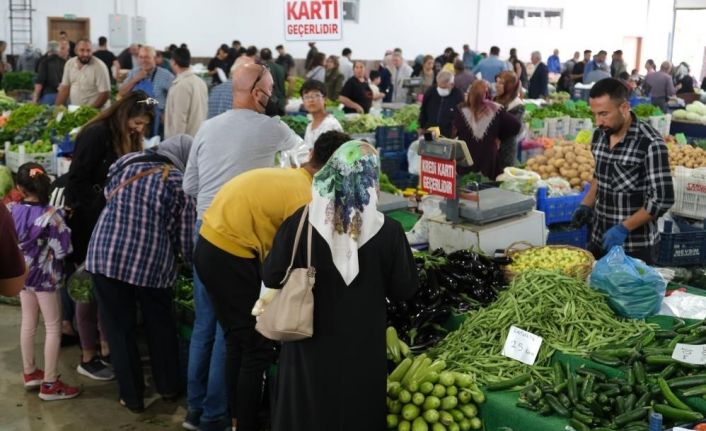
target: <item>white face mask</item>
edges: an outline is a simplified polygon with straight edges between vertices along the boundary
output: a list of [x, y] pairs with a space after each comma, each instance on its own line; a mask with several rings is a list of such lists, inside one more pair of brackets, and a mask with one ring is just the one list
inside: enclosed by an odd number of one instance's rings
[[450, 95], [451, 89], [446, 89], [437, 87], [437, 91], [440, 97], [445, 97], [449, 95]]

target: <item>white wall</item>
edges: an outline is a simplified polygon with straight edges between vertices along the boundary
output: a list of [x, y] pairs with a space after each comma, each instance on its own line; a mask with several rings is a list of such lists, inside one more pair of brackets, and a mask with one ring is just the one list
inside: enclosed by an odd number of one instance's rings
[[[576, 50], [582, 54], [585, 49], [591, 49], [594, 54], [600, 50], [605, 50], [610, 54], [615, 50], [623, 48], [624, 37], [643, 37], [642, 54], [642, 64], [650, 56], [666, 59], [668, 38], [672, 23], [672, 2], [665, 0], [593, 0], [589, 2], [580, 2], [561, 0], [483, 0], [481, 6], [479, 50], [488, 51], [492, 44], [501, 47], [501, 57], [506, 57], [511, 46], [517, 48], [520, 58], [529, 59], [532, 50], [539, 50], [545, 60], [555, 48], [559, 49], [561, 61], [567, 61]], [[563, 8], [563, 29], [525, 28], [507, 26], [507, 11], [509, 7]], [[627, 65], [630, 70], [635, 65]]]
[[[352, 49], [354, 58], [372, 59], [381, 57], [386, 49], [401, 47], [409, 60], [419, 54], [438, 54], [448, 45], [460, 51], [465, 42], [486, 52], [492, 44], [501, 47], [501, 56], [506, 57], [510, 47], [516, 47], [521, 58], [528, 60], [531, 51], [540, 50], [546, 58], [555, 47], [564, 61], [574, 53], [585, 49], [613, 51], [622, 47], [624, 37], [643, 37], [642, 63], [649, 57], [658, 62], [666, 58], [672, 19], [672, 0], [596, 0], [581, 2], [566, 0], [360, 0], [360, 24], [345, 21], [343, 41], [316, 43], [321, 52], [338, 54], [346, 45]], [[67, 13], [91, 18], [91, 38], [108, 34], [108, 15], [115, 11], [132, 16], [137, 13], [147, 18], [147, 42], [159, 48], [172, 43], [187, 42], [194, 56], [211, 56], [220, 43], [229, 43], [234, 39], [261, 47], [272, 47], [283, 42], [283, 19], [284, 9], [282, 0], [208, 0], [202, 1], [141, 0], [35, 0], [34, 39], [40, 47], [46, 43], [47, 16], [61, 16]], [[564, 8], [564, 21], [562, 30], [507, 27], [507, 10], [510, 6]], [[8, 0], [0, 0], [0, 38], [9, 39]], [[306, 42], [286, 42], [285, 47], [297, 58], [304, 57], [308, 48]]]

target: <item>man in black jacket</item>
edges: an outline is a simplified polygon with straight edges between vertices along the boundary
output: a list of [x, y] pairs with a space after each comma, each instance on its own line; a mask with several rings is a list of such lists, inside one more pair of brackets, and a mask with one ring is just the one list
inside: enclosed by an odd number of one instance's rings
[[454, 87], [454, 75], [448, 71], [441, 71], [437, 76], [437, 81], [436, 85], [431, 87], [425, 92], [420, 112], [419, 121], [419, 134], [421, 135], [424, 131], [430, 127], [439, 127], [442, 136], [449, 137], [452, 135], [452, 124], [455, 112], [459, 104], [463, 101], [464, 95], [459, 89]]
[[531, 56], [531, 62], [536, 67], [529, 81], [528, 96], [529, 99], [537, 99], [548, 96], [548, 69], [546, 64], [541, 61], [541, 55], [539, 51], [534, 51]]

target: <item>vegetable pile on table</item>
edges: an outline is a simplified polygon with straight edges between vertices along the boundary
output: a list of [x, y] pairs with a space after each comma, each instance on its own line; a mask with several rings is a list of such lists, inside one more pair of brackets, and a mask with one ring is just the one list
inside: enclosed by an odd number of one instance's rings
[[387, 430], [408, 431], [462, 431], [482, 429], [482, 423], [478, 415], [478, 405], [486, 401], [483, 392], [478, 388], [470, 375], [446, 370], [446, 365], [443, 360], [432, 361], [424, 353], [414, 358], [408, 357], [401, 361], [388, 377], [387, 392], [387, 404], [388, 408], [387, 423]]
[[525, 121], [530, 121], [534, 119], [543, 120], [543, 119], [564, 117], [568, 116], [572, 118], [585, 118], [592, 119], [593, 115], [588, 105], [584, 102], [567, 102], [563, 103], [556, 103], [532, 110], [528, 110], [525, 115]]
[[583, 182], [592, 181], [595, 164], [594, 159], [588, 146], [576, 143], [570, 144], [567, 143], [545, 150], [543, 154], [529, 159], [527, 162], [527, 169], [534, 172], [538, 173], [542, 179], [547, 179], [551, 177], [560, 177], [566, 179], [573, 188], [581, 189]]
[[631, 109], [638, 118], [645, 120], [652, 116], [661, 116], [665, 114], [656, 106], [651, 104], [641, 104]]
[[427, 349], [440, 341], [448, 332], [443, 326], [454, 313], [461, 313], [487, 305], [495, 300], [499, 292], [505, 289], [503, 273], [499, 266], [486, 257], [468, 250], [457, 251], [447, 255], [440, 248], [429, 255], [421, 254], [415, 256], [416, 269], [419, 280], [419, 290], [411, 300], [392, 302], [388, 300], [387, 313], [389, 325], [395, 327], [404, 341], [409, 343], [415, 351]]
[[344, 118], [341, 122], [344, 132], [351, 134], [357, 134], [370, 133], [374, 132], [377, 127], [386, 126], [394, 126], [398, 125], [394, 119], [380, 117], [369, 114], [361, 114], [352, 117]]
[[[549, 369], [550, 359], [556, 350], [570, 354], [583, 355], [606, 345], [628, 339], [650, 328], [644, 321], [626, 320], [615, 316], [602, 295], [588, 286], [585, 282], [556, 272], [541, 270], [522, 272], [514, 277], [507, 290], [501, 293], [496, 301], [487, 307], [469, 314], [459, 329], [451, 333], [429, 352], [430, 356], [445, 360], [450, 369], [467, 372], [474, 376], [479, 384], [487, 384], [518, 377], [529, 373], [536, 382], [547, 382], [546, 373]], [[512, 324], [540, 336], [544, 339], [534, 366], [529, 366], [501, 355], [509, 329]]]
[[680, 109], [673, 112], [673, 119], [677, 121], [695, 122], [696, 123], [706, 124], [706, 105], [699, 101], [696, 101], [688, 105], [687, 105], [685, 109]]
[[518, 406], [538, 411], [543, 414], [555, 414], [572, 419], [570, 424], [578, 431], [613, 429], [630, 430], [647, 430], [646, 418], [650, 409], [662, 414], [665, 423], [670, 425], [701, 420], [706, 409], [706, 377], [703, 366], [692, 365], [674, 360], [672, 355], [678, 343], [697, 345], [706, 344], [706, 321], [697, 321], [688, 325], [682, 319], [674, 319], [674, 326], [668, 330], [648, 330], [620, 344], [610, 345], [591, 353], [591, 361], [614, 368], [618, 377], [611, 378], [588, 363], [573, 371], [555, 362], [553, 370], [553, 385], [530, 385], [522, 391]]
[[303, 137], [305, 134], [307, 126], [309, 122], [307, 116], [303, 115], [287, 115], [279, 118], [297, 134]]
[[580, 272], [585, 265], [591, 264], [593, 260], [588, 253], [582, 250], [568, 247], [561, 247], [545, 246], [543, 247], [534, 247], [517, 253], [512, 256], [513, 262], [505, 267], [506, 269], [514, 273], [535, 269], [556, 270], [561, 272], [566, 275], [575, 276]]
[[392, 120], [398, 125], [404, 126], [406, 131], [411, 133], [417, 131], [419, 117], [420, 113], [421, 105], [417, 104], [409, 104], [397, 110], [395, 110], [392, 116]]
[[64, 112], [60, 120], [58, 114], [48, 123], [47, 127], [49, 131], [55, 133], [58, 137], [62, 137], [76, 128], [80, 127], [87, 123], [96, 116], [99, 112], [97, 109], [90, 106], [82, 106], [73, 112]]
[[673, 171], [676, 166], [683, 166], [689, 168], [693, 168], [706, 167], [706, 149], [689, 145], [674, 145], [669, 150], [669, 159], [670, 167]]

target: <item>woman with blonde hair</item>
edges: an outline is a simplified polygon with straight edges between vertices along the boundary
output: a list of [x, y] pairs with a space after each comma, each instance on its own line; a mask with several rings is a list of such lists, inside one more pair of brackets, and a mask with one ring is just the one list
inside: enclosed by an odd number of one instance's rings
[[521, 123], [500, 104], [490, 100], [488, 83], [483, 80], [477, 80], [471, 87], [465, 100], [459, 107], [455, 114], [454, 123], [454, 136], [466, 142], [474, 163], [470, 168], [462, 168], [458, 171], [464, 173], [470, 171], [479, 172], [493, 181], [502, 171], [499, 158], [500, 144], [503, 140], [516, 135], [520, 131]]

